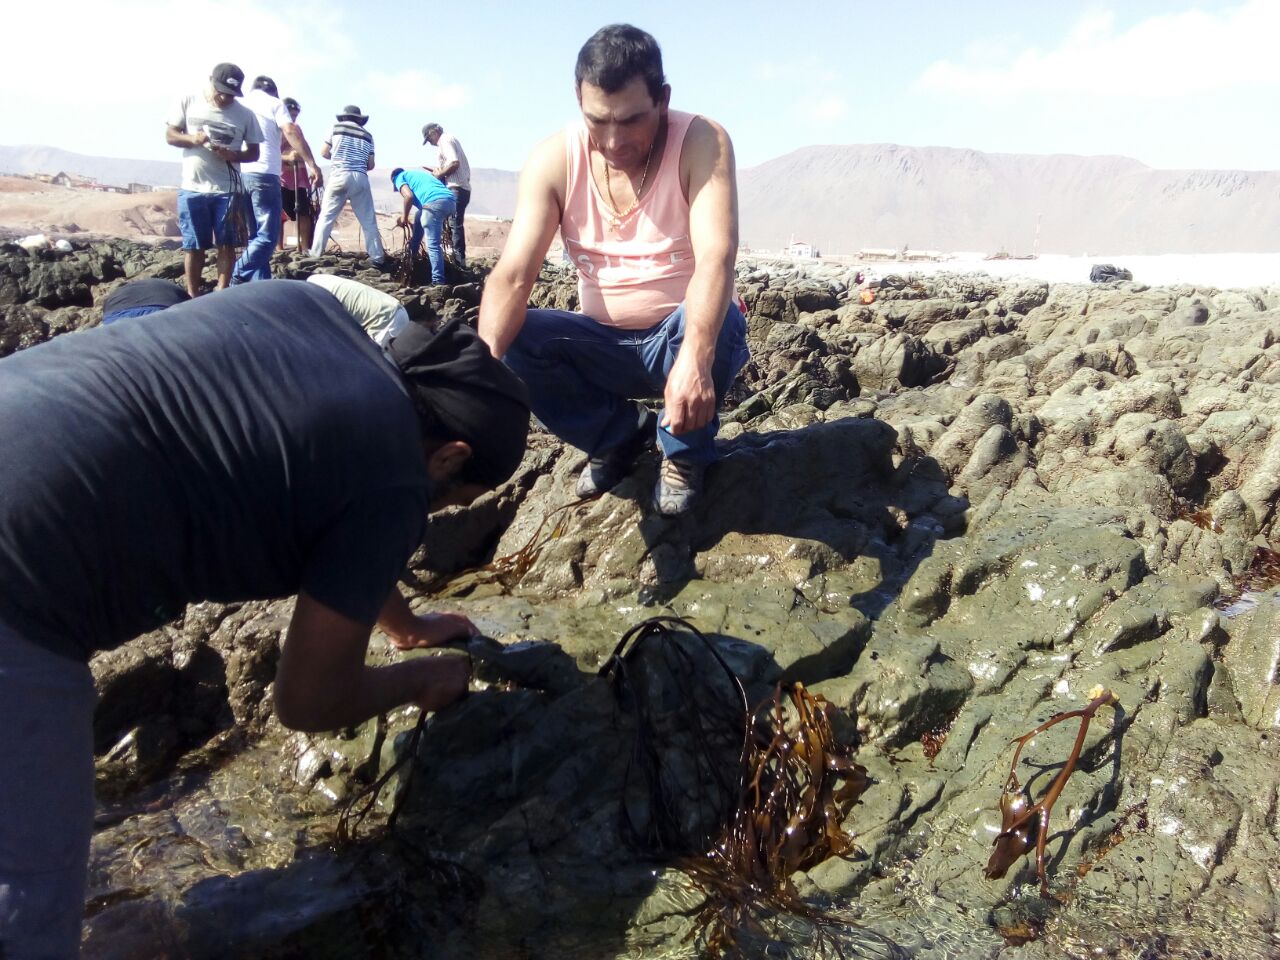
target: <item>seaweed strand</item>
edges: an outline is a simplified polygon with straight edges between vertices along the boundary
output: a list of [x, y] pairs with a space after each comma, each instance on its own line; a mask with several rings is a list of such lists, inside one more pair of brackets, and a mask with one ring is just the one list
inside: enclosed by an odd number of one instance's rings
[[[993, 842], [994, 847], [984, 873], [989, 880], [1002, 878], [1012, 864], [1030, 849], [1033, 824], [1038, 828], [1035, 842], [1037, 874], [1042, 898], [1050, 897], [1046, 875], [1045, 855], [1052, 809], [1075, 769], [1092, 719], [1102, 706], [1117, 704], [1117, 698], [1110, 689], [1091, 690], [1092, 699], [1084, 708], [1058, 713], [1034, 729], [1010, 742], [1017, 744], [1000, 800], [1003, 827]], [[1017, 776], [1016, 770], [1023, 749], [1035, 736], [1066, 720], [1078, 718], [1080, 722], [1074, 745], [1062, 768], [1043, 797], [1028, 807], [1028, 798]]]

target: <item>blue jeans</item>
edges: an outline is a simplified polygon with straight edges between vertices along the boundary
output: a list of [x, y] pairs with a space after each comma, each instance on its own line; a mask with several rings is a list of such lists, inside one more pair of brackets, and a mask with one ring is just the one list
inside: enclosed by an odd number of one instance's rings
[[440, 244], [441, 234], [446, 220], [453, 215], [456, 209], [455, 201], [451, 197], [447, 199], [440, 199], [418, 207], [411, 235], [410, 246], [415, 252], [425, 233], [427, 250], [431, 267], [433, 284], [442, 284], [446, 281], [444, 256]]
[[[647, 330], [622, 330], [604, 325], [578, 313], [536, 309], [528, 310], [523, 327], [506, 354], [506, 362], [527, 384], [533, 413], [556, 436], [595, 457], [627, 441], [635, 433], [639, 418], [634, 398], [661, 396], [685, 334], [685, 309], [683, 303], [663, 321]], [[730, 304], [717, 340], [712, 373], [717, 405], [748, 358], [745, 321], [736, 304]], [[703, 428], [678, 436], [659, 426], [656, 432], [664, 457], [705, 464], [716, 460], [714, 440], [719, 426], [718, 415]]]
[[231, 233], [229, 219], [231, 193], [208, 193], [180, 190], [178, 195], [177, 204], [183, 250], [206, 250], [218, 246], [235, 246], [235, 240]]
[[254, 234], [248, 245], [233, 267], [232, 276], [235, 281], [271, 279], [271, 259], [280, 236], [281, 226], [282, 196], [280, 177], [274, 175], [246, 173], [242, 179], [247, 192], [246, 219]]

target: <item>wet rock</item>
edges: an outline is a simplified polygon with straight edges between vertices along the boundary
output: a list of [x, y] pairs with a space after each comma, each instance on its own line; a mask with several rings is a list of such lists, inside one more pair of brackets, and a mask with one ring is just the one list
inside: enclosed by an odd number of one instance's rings
[[[800, 891], [856, 913], [882, 953], [1000, 956], [1015, 942], [1026, 957], [1141, 954], [1267, 957], [1275, 918], [1275, 797], [1280, 794], [1275, 591], [1239, 594], [1240, 578], [1274, 547], [1280, 448], [1280, 291], [1057, 285], [965, 275], [882, 277], [874, 304], [858, 303], [852, 268], [775, 262], [739, 266], [753, 357], [722, 412], [721, 453], [698, 511], [678, 522], [656, 516], [648, 503], [658, 466], [652, 453], [609, 495], [577, 503], [572, 489], [583, 455], [538, 432], [516, 478], [469, 508], [437, 515], [404, 583], [417, 609], [459, 609], [485, 634], [471, 644], [476, 692], [428, 720], [416, 742], [412, 709], [333, 734], [294, 738], [273, 721], [269, 693], [290, 604], [194, 605], [180, 621], [97, 659], [99, 777], [114, 797], [95, 844], [87, 956], [108, 956], [107, 937], [133, 937], [123, 951], [257, 955], [372, 956], [371, 941], [397, 956], [610, 955], [672, 947], [690, 934], [688, 892], [677, 869], [638, 852], [621, 825], [653, 829], [661, 806], [637, 784], [638, 708], [651, 710], [676, 821], [691, 833], [709, 832], [724, 801], [695, 788], [687, 706], [723, 703], [722, 660], [760, 703], [779, 680], [799, 680], [834, 702], [874, 782], [846, 822], [863, 853], [792, 878]], [[179, 275], [181, 253], [112, 243], [47, 260], [0, 248], [0, 353], [94, 322], [94, 304], [126, 275]], [[1099, 710], [1054, 812], [1048, 842], [1049, 901], [1038, 898], [1034, 857], [1020, 859], [1000, 881], [984, 878], [1015, 738], [1085, 701], [1097, 684], [1115, 691], [1119, 707]], [[339, 271], [397, 293], [418, 322], [476, 314], [484, 276], [459, 274], [448, 287], [400, 286], [355, 255], [277, 256], [280, 276]], [[688, 617], [714, 646], [673, 653], [682, 671], [651, 650], [634, 665], [644, 691], [627, 697], [598, 673], [629, 626], [658, 613]], [[371, 834], [399, 798], [397, 840], [374, 849], [368, 873], [327, 852], [334, 809], [403, 759], [372, 815]], [[1028, 743], [1018, 774], [1034, 798], [1042, 797], [1075, 742], [1070, 720]], [[573, 309], [577, 283], [566, 264], [544, 267], [532, 303]], [[401, 657], [375, 636], [370, 663]]]

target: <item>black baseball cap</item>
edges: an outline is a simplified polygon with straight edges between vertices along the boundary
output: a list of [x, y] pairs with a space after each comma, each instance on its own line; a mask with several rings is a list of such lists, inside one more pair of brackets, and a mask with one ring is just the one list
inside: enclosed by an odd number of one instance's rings
[[287, 97], [283, 99], [283, 103], [286, 108], [290, 110], [296, 110], [300, 112], [300, 106], [297, 100], [291, 97]]
[[243, 95], [242, 89], [244, 78], [244, 72], [233, 63], [224, 62], [216, 65], [211, 74], [210, 79], [214, 87], [218, 92], [238, 97]]
[[256, 77], [253, 83], [253, 89], [258, 90], [262, 90], [273, 97], [278, 97], [278, 89], [273, 79], [268, 76], [262, 75]]

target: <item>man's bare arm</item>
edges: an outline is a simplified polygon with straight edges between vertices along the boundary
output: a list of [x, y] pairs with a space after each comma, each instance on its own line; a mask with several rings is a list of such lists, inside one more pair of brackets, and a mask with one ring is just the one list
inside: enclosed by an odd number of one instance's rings
[[420, 658], [381, 667], [367, 666], [364, 661], [371, 629], [348, 618], [303, 593], [297, 600], [278, 666], [274, 695], [277, 716], [286, 727], [309, 731], [331, 730], [355, 724], [408, 702], [426, 709], [437, 709], [464, 695], [470, 668], [464, 657]]
[[397, 224], [399, 226], [407, 225], [410, 221], [410, 215], [415, 203], [415, 196], [408, 184], [402, 184], [399, 192], [403, 199], [403, 208], [402, 215]]
[[322, 158], [327, 159], [331, 159], [331, 142], [325, 141], [322, 145], [321, 154]]
[[686, 137], [681, 160], [682, 174], [686, 172], [690, 207], [690, 237], [696, 264], [685, 295], [685, 337], [668, 377], [664, 395], [665, 412], [662, 424], [676, 435], [696, 430], [710, 422], [715, 413], [715, 392], [711, 373], [716, 343], [733, 292], [734, 266], [738, 242], [738, 214], [735, 167], [732, 143], [721, 126], [702, 117], [695, 119]]
[[530, 293], [540, 271], [547, 251], [559, 225], [563, 209], [563, 193], [567, 175], [564, 152], [563, 134], [557, 134], [539, 144], [534, 150], [521, 173], [516, 211], [511, 231], [501, 256], [485, 283], [478, 323], [479, 333], [495, 357], [502, 357], [519, 332], [523, 323]]
[[379, 616], [378, 626], [398, 649], [407, 649], [437, 646], [475, 636], [478, 632], [471, 620], [462, 614], [440, 612], [421, 615], [413, 614], [408, 601], [395, 586]]
[[[301, 157], [307, 167], [313, 187], [318, 188], [323, 184], [323, 177], [309, 145], [299, 127], [293, 123], [286, 123], [281, 128], [281, 132], [292, 148], [294, 153]], [[297, 156], [288, 158], [292, 161], [297, 159]]]
[[239, 151], [216, 145], [211, 148], [213, 153], [220, 158], [230, 163], [248, 163], [255, 162], [259, 157], [260, 152], [259, 143], [246, 144]]
[[168, 125], [166, 131], [166, 141], [168, 145], [185, 148], [194, 148], [202, 146], [208, 142], [209, 138], [207, 132], [202, 129], [198, 130], [193, 134], [189, 134], [179, 127]]

